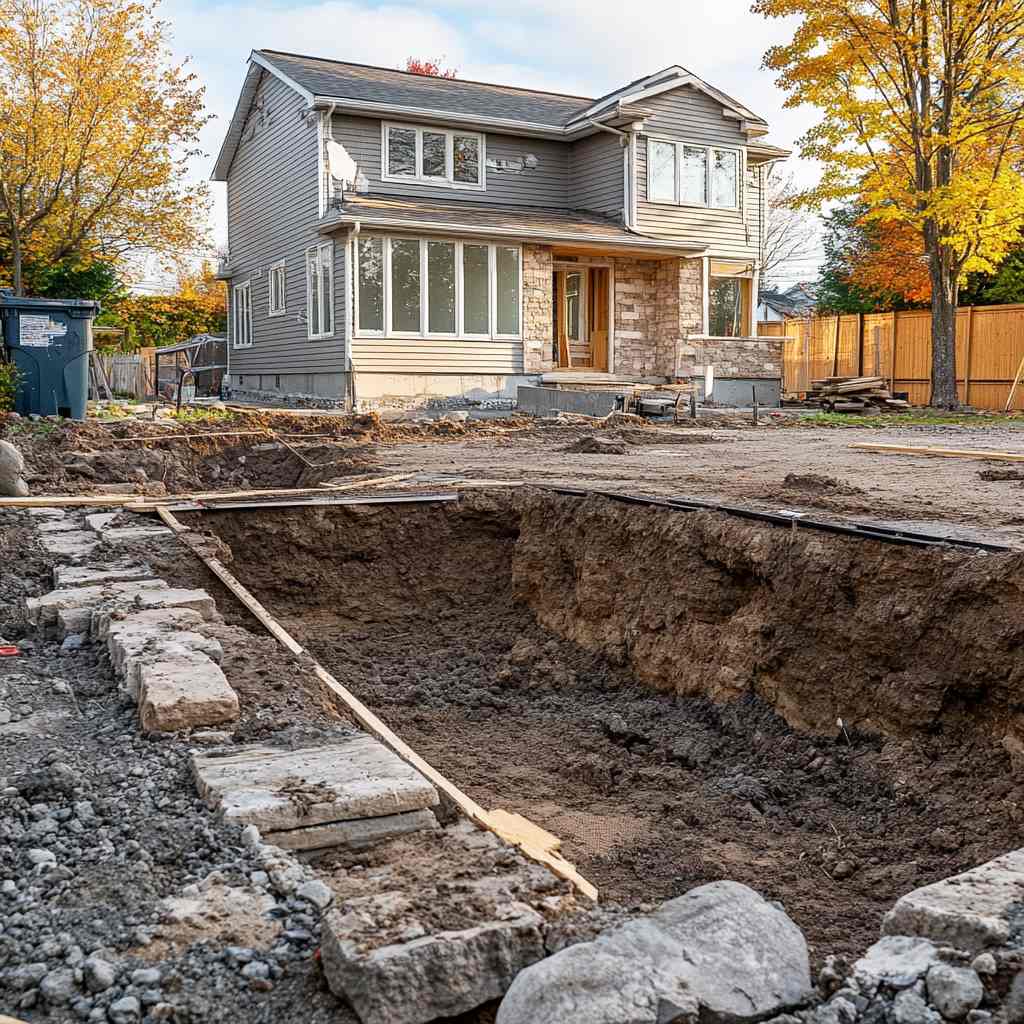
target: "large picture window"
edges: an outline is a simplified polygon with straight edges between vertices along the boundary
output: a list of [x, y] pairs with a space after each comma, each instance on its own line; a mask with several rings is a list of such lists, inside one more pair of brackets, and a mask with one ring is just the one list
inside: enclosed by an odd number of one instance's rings
[[333, 243], [326, 242], [306, 250], [307, 290], [307, 336], [312, 340], [330, 337], [334, 334], [333, 307]]
[[355, 290], [357, 332], [363, 336], [384, 335], [482, 339], [520, 338], [522, 280], [520, 247], [500, 244], [397, 237], [360, 236], [356, 246], [357, 261]]
[[691, 144], [649, 138], [647, 142], [647, 198], [650, 202], [709, 207], [719, 209], [740, 209], [740, 150]]
[[484, 189], [484, 135], [476, 133], [385, 123], [382, 128], [382, 178], [386, 181], [427, 184], [466, 189]]

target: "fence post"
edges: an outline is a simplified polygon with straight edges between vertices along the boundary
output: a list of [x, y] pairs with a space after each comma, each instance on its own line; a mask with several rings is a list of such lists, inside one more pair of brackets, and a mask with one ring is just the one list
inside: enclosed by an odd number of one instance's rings
[[838, 361], [840, 338], [841, 317], [837, 312], [836, 317], [834, 344], [832, 376], [838, 376]]
[[895, 311], [891, 314], [892, 320], [892, 333], [890, 385], [889, 389], [891, 394], [895, 394], [894, 389], [896, 374], [897, 340], [898, 316]]
[[967, 312], [967, 330], [965, 348], [965, 357], [964, 380], [965, 384], [964, 393], [964, 404], [970, 406], [970, 400], [969, 392], [973, 327], [974, 309], [973, 305], [968, 307]]
[[858, 376], [864, 377], [864, 314], [858, 312]]

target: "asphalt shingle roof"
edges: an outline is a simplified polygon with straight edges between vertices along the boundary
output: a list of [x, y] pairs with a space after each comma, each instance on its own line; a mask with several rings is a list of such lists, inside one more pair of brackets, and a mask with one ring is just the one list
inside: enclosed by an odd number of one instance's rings
[[454, 234], [501, 232], [512, 231], [522, 239], [557, 237], [571, 238], [598, 243], [630, 247], [658, 246], [668, 248], [702, 249], [703, 245], [649, 237], [628, 230], [612, 219], [587, 211], [500, 205], [399, 197], [378, 197], [347, 194], [339, 214], [348, 222], [357, 219], [371, 225], [375, 223], [411, 229], [427, 224], [437, 229], [449, 228]]
[[348, 99], [454, 113], [506, 118], [560, 128], [593, 103], [594, 99], [456, 79], [440, 79], [401, 71], [260, 49], [261, 56], [298, 84], [317, 96]]

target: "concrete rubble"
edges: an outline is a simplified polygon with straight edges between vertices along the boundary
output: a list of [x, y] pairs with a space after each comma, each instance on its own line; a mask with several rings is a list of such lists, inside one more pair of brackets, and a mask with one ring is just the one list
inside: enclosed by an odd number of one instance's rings
[[[58, 567], [54, 572], [56, 590], [25, 601], [25, 619], [43, 635], [63, 640], [87, 636], [104, 643], [123, 692], [138, 703], [140, 726], [147, 732], [171, 732], [232, 722], [239, 716], [239, 701], [219, 666], [223, 653], [220, 643], [196, 631], [202, 623], [219, 620], [214, 600], [204, 590], [171, 587], [163, 580], [152, 576], [145, 565], [122, 562], [92, 566]], [[122, 513], [96, 513], [84, 518], [100, 540], [119, 529], [147, 529], [110, 526], [122, 520]], [[49, 537], [73, 537], [79, 531], [53, 532], [57, 525], [76, 522], [58, 510], [47, 510], [39, 523], [51, 529], [40, 536], [44, 546]]]
[[437, 828], [436, 820], [430, 809], [440, 802], [435, 788], [377, 739], [364, 734], [355, 734], [331, 745], [288, 750], [256, 745], [193, 755], [192, 762], [200, 795], [226, 819], [257, 826], [271, 843], [280, 839], [287, 849], [308, 849], [349, 845], [358, 848], [421, 828]]

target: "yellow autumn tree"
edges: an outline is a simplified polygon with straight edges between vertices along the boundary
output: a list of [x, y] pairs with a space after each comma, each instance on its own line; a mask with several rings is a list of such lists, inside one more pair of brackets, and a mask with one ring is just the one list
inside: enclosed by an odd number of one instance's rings
[[23, 259], [29, 251], [35, 261], [101, 253], [107, 259], [144, 248], [164, 252], [203, 244], [207, 199], [205, 186], [187, 184], [186, 165], [196, 151], [199, 132], [205, 121], [202, 90], [186, 67], [170, 60], [167, 25], [156, 18], [155, 7], [129, 0], [0, 0], [0, 234], [7, 240], [15, 292], [23, 293]]
[[863, 196], [873, 219], [904, 224], [922, 236], [931, 286], [933, 403], [951, 409], [958, 404], [955, 382], [955, 315], [959, 283], [969, 271], [992, 271], [1019, 238], [1024, 221], [1024, 181], [1020, 172], [1024, 155], [1024, 6], [1021, 0], [754, 0], [753, 11], [767, 16], [795, 19], [792, 41], [769, 49], [764, 64], [777, 72], [789, 106], [814, 105], [822, 114], [801, 142], [802, 155], [820, 161], [825, 169], [820, 184], [804, 197], [812, 204]]

